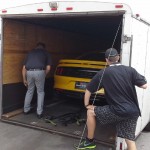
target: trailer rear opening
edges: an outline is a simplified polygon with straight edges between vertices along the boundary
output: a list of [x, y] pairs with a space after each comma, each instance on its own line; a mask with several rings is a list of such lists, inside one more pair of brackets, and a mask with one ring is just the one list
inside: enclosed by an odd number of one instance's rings
[[[99, 15], [80, 15], [64, 16], [36, 17], [25, 17], [3, 18], [4, 37], [3, 46], [4, 51], [3, 76], [3, 112], [5, 113], [14, 110], [23, 106], [24, 96], [26, 90], [22, 83], [22, 78], [21, 71], [23, 62], [26, 55], [36, 44], [39, 41], [45, 42], [47, 50], [51, 53], [53, 62], [52, 70], [47, 80], [46, 85], [46, 99], [50, 99], [49, 98], [52, 92], [53, 82], [53, 74], [56, 66], [59, 60], [63, 58], [74, 58], [78, 56], [87, 52], [99, 50], [104, 51], [108, 48], [112, 46], [114, 41], [114, 47], [120, 51], [121, 46], [122, 26], [122, 22], [123, 14], [118, 14], [114, 15], [108, 14], [107, 16]], [[118, 28], [119, 28], [118, 34], [116, 35]]]
[[[10, 113], [15, 111], [17, 115], [10, 117], [3, 119], [28, 126], [28, 125], [37, 128], [48, 130], [54, 132], [72, 136], [72, 133], [76, 131], [82, 132], [83, 126], [79, 126], [73, 125], [66, 128], [59, 127], [55, 128], [45, 123], [45, 121], [41, 121], [36, 124], [32, 123], [37, 121], [33, 115], [26, 117], [21, 113], [17, 113], [18, 109], [22, 109], [24, 101], [26, 90], [22, 82], [22, 76], [21, 71], [23, 62], [26, 55], [36, 44], [36, 43], [40, 41], [46, 43], [46, 49], [51, 53], [53, 64], [51, 72], [46, 80], [45, 89], [46, 93], [45, 98], [45, 109], [49, 109], [49, 113], [56, 115], [57, 105], [55, 105], [56, 100], [53, 96], [53, 75], [57, 64], [59, 60], [64, 58], [71, 59], [76, 57], [87, 52], [96, 51], [104, 51], [108, 48], [113, 47], [121, 51], [122, 25], [123, 27], [123, 12], [118, 13], [98, 14], [100, 13], [82, 14], [60, 15], [51, 15], [47, 16], [39, 15], [38, 17], [33, 15], [32, 17], [24, 16], [9, 17], [3, 18], [3, 30], [4, 28], [3, 37], [3, 47], [4, 51], [3, 64], [3, 115]], [[115, 145], [115, 130], [114, 126], [106, 126], [105, 128], [101, 128], [97, 129], [96, 135], [96, 139], [100, 142], [104, 144], [111, 145]], [[61, 110], [61, 114], [64, 114], [63, 110], [76, 110], [80, 105], [74, 105], [75, 99], [71, 99], [73, 102], [73, 109], [72, 105], [64, 103], [59, 104], [59, 110]], [[36, 96], [34, 96], [33, 105], [36, 104]], [[77, 135], [73, 135], [73, 137], [80, 137]]]

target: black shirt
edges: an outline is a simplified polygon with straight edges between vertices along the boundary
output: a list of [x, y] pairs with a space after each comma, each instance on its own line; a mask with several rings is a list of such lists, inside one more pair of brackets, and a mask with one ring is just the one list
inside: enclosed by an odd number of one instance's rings
[[141, 115], [138, 103], [136, 91], [135, 86], [141, 86], [145, 84], [146, 84], [146, 80], [144, 76], [140, 75], [134, 68], [121, 65], [122, 64], [117, 64], [115, 65], [107, 67], [104, 71], [104, 69], [98, 72], [88, 85], [87, 88], [91, 93], [96, 92], [100, 82], [100, 88], [104, 87], [105, 95], [106, 100], [109, 105], [111, 111], [117, 115], [119, 116], [128, 117], [132, 117]]
[[45, 69], [47, 65], [51, 65], [51, 59], [50, 55], [45, 49], [41, 49], [37, 48], [38, 49], [33, 49], [33, 50], [29, 52], [24, 62], [24, 64], [27, 70], [30, 69]]

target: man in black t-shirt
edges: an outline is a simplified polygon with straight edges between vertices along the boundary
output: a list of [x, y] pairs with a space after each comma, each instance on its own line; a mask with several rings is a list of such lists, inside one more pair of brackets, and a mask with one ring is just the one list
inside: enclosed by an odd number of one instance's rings
[[27, 92], [25, 97], [24, 108], [24, 114], [29, 114], [31, 111], [31, 103], [30, 105], [33, 96], [35, 87], [36, 87], [37, 91], [37, 116], [39, 119], [42, 118], [43, 109], [44, 97], [45, 94], [44, 89], [45, 78], [51, 68], [51, 59], [50, 54], [46, 51], [44, 43], [39, 42], [38, 44], [37, 42], [36, 48], [30, 51], [27, 55], [26, 59], [25, 59], [22, 71], [24, 85], [27, 87]]
[[[145, 89], [147, 88], [147, 83], [145, 77], [139, 74], [134, 68], [125, 66], [120, 64], [118, 61], [119, 61], [119, 56], [117, 50], [113, 48], [109, 48], [105, 53], [106, 63], [110, 66], [101, 70], [96, 74], [88, 85], [85, 93], [84, 102], [85, 106], [87, 109], [87, 127], [88, 133], [86, 139], [82, 141], [78, 147], [78, 149], [95, 148], [96, 146], [93, 140], [94, 138], [94, 133], [96, 126], [96, 118], [100, 123], [102, 125], [113, 123], [116, 123], [117, 132], [117, 136], [120, 137], [124, 138], [127, 144], [128, 150], [136, 150], [135, 139], [135, 131], [138, 117], [141, 115], [138, 102], [137, 97], [135, 86]], [[92, 93], [96, 92], [99, 88], [104, 88], [106, 101], [107, 101], [108, 105], [104, 106], [98, 106], [90, 105], [89, 102], [90, 97]]]

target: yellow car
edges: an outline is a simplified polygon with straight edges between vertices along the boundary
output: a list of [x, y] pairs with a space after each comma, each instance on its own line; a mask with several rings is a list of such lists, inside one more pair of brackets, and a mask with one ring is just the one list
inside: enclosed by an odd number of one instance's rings
[[[93, 53], [88, 53], [79, 57], [76, 59], [64, 59], [60, 60], [56, 69], [54, 76], [54, 86], [55, 94], [69, 97], [76, 98], [80, 99], [84, 97], [85, 90], [87, 85], [95, 74], [101, 69], [103, 69], [106, 65], [105, 59], [104, 52], [91, 52]], [[104, 90], [102, 89], [98, 91], [97, 90], [97, 94], [92, 94], [91, 98], [96, 99], [98, 99], [104, 95]]]

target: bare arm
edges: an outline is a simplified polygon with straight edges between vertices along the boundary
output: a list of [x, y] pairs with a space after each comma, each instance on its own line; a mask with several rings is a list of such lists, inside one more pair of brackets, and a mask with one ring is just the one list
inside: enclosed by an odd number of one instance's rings
[[26, 69], [24, 65], [22, 69], [23, 82], [26, 87], [28, 85], [26, 75], [27, 70]]
[[86, 89], [84, 97], [84, 104], [86, 108], [89, 104], [90, 96], [91, 96], [91, 92]]
[[46, 76], [50, 71], [51, 67], [52, 66], [48, 65], [46, 67]]
[[145, 84], [143, 85], [139, 87], [145, 89], [147, 88], [147, 84]]

